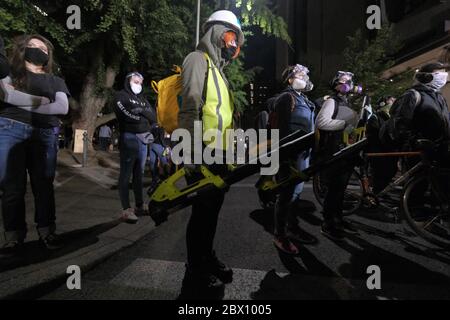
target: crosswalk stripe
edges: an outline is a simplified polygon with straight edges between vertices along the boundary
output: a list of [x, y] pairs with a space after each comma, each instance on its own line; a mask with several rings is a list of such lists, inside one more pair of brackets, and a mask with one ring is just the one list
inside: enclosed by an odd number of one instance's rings
[[[119, 274], [112, 279], [110, 283], [115, 285], [143, 289], [150, 289], [173, 292], [174, 295], [180, 292], [182, 281], [185, 271], [185, 264], [181, 262], [168, 261], [138, 258], [134, 261]], [[260, 288], [260, 284], [267, 275], [266, 271], [253, 270], [233, 268], [233, 282], [226, 287], [224, 300], [247, 300], [251, 299], [251, 295]], [[283, 277], [288, 274], [283, 273], [277, 273], [278, 277]]]

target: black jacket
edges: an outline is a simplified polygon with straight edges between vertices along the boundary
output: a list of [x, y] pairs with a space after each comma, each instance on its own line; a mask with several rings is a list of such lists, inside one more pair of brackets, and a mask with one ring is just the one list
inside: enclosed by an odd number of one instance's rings
[[9, 75], [10, 71], [9, 64], [7, 59], [5, 55], [4, 44], [3, 40], [0, 36], [0, 79], [2, 79]]
[[133, 93], [130, 87], [129, 79], [126, 79], [124, 85], [124, 89], [116, 93], [114, 100], [114, 111], [118, 120], [120, 132], [141, 133], [152, 131], [152, 128], [156, 126], [156, 113], [148, 101], [141, 94], [137, 95]]
[[448, 107], [447, 103], [441, 93], [433, 90], [423, 85], [417, 85], [412, 88], [419, 92], [421, 96], [421, 101], [416, 107], [417, 99], [413, 91], [408, 91], [404, 96], [401, 104], [398, 104], [398, 108], [391, 108], [391, 116], [396, 117], [396, 124], [399, 131], [400, 139], [403, 144], [412, 143], [417, 139], [428, 139], [433, 141], [440, 140], [450, 140], [450, 121]]

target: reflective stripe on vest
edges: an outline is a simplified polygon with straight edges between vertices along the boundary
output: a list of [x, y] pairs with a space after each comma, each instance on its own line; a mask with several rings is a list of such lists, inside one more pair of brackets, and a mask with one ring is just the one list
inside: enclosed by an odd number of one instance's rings
[[208, 64], [208, 78], [206, 90], [206, 98], [205, 103], [202, 109], [203, 133], [209, 130], [215, 130], [215, 136], [220, 136], [223, 142], [219, 146], [215, 138], [204, 142], [208, 147], [226, 149], [229, 143], [229, 135], [225, 134], [227, 129], [233, 129], [233, 113], [234, 107], [231, 95], [227, 86], [219, 70], [215, 66], [206, 53], [205, 54]]

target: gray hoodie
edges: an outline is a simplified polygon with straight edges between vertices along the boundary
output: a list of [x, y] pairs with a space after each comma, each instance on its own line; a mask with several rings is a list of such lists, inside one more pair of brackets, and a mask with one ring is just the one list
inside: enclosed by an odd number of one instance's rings
[[209, 28], [198, 44], [196, 51], [190, 53], [185, 59], [182, 68], [183, 69], [181, 74], [183, 86], [182, 93], [182, 104], [178, 116], [178, 122], [179, 128], [187, 129], [194, 138], [194, 121], [201, 121], [201, 114], [204, 103], [204, 87], [208, 72], [208, 66], [204, 53], [207, 53], [213, 63], [219, 70], [228, 87], [228, 82], [223, 72], [223, 67], [230, 63], [222, 58], [221, 51], [223, 44], [222, 35], [226, 32], [234, 30], [223, 25], [218, 24]]

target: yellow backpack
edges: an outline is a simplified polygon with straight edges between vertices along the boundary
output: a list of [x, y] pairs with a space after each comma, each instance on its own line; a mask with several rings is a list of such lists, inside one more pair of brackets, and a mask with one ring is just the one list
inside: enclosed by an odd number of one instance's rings
[[152, 87], [158, 96], [157, 101], [157, 118], [159, 126], [165, 129], [166, 132], [171, 133], [178, 128], [178, 114], [181, 103], [182, 80], [181, 79], [181, 67], [174, 65], [172, 70], [176, 73], [175, 74], [163, 79], [158, 82], [152, 80]]

